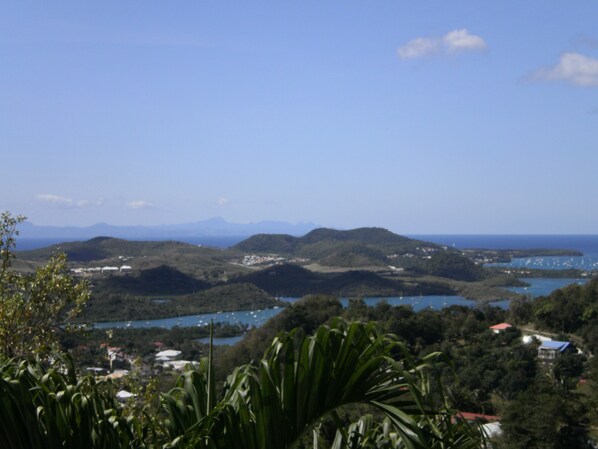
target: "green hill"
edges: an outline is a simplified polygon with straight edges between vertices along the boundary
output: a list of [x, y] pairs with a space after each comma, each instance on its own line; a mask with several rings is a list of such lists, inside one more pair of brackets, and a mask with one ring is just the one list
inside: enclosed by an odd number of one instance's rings
[[173, 241], [134, 241], [105, 237], [98, 237], [85, 241], [67, 242], [39, 249], [17, 252], [17, 260], [28, 261], [45, 261], [55, 252], [66, 252], [71, 267], [112, 265], [119, 266], [123, 264], [132, 266], [134, 271], [151, 269], [166, 265], [173, 267], [182, 272], [199, 279], [208, 279], [212, 283], [221, 281], [248, 271], [244, 268], [230, 263], [233, 259], [240, 257], [236, 252]]
[[438, 245], [409, 238], [395, 234], [385, 229], [372, 227], [373, 228], [361, 228], [345, 231], [323, 228], [314, 230], [302, 237], [294, 237], [287, 235], [273, 235], [261, 234], [251, 237], [236, 245], [233, 249], [244, 252], [278, 254], [309, 259], [324, 265], [350, 267], [383, 266], [388, 264], [387, 256], [395, 254], [417, 253], [422, 251], [423, 247], [435, 250], [441, 249]]
[[131, 295], [138, 295], [142, 296], [155, 295], [174, 295], [187, 294], [211, 288], [211, 284], [194, 278], [170, 266], [163, 265], [158, 267], [140, 271], [134, 275], [121, 275], [104, 277], [96, 284], [96, 289], [104, 293], [125, 293]]
[[282, 307], [286, 304], [276, 300], [272, 296], [250, 284], [237, 283], [228, 285], [222, 285], [193, 293], [176, 296], [167, 296], [160, 298], [145, 296], [137, 296], [119, 293], [105, 294], [101, 295], [93, 294], [77, 321], [90, 323], [100, 321], [125, 320], [145, 320], [221, 311], [252, 310], [270, 308], [276, 306]]
[[277, 296], [301, 296], [310, 292], [316, 292], [326, 277], [322, 275], [311, 271], [296, 265], [288, 264], [281, 265], [277, 265], [233, 279], [231, 282], [240, 283], [250, 283], [271, 294]]
[[296, 249], [299, 238], [284, 234], [256, 234], [232, 247], [234, 249], [243, 252], [267, 253], [288, 254], [292, 254]]
[[462, 281], [470, 282], [482, 280], [486, 277], [486, 273], [483, 268], [475, 264], [473, 261], [457, 252], [451, 251], [442, 251], [434, 254], [429, 259], [415, 260], [410, 269], [415, 272], [421, 274], [425, 274], [452, 279]]
[[84, 262], [104, 260], [120, 256], [129, 257], [152, 256], [165, 256], [173, 254], [193, 254], [198, 255], [219, 250], [211, 249], [185, 243], [173, 241], [133, 241], [108, 237], [97, 237], [86, 241], [66, 242], [39, 249], [18, 252], [18, 257], [28, 260], [35, 260], [46, 259], [52, 254], [57, 251], [66, 253], [70, 262]]
[[329, 274], [316, 273], [296, 265], [284, 264], [275, 266], [233, 279], [231, 282], [250, 283], [275, 296], [301, 296], [309, 294], [330, 294], [340, 296], [391, 296], [429, 294], [454, 294], [455, 292], [445, 285], [421, 282], [416, 285], [383, 277], [371, 271], [355, 270], [341, 273]]
[[305, 244], [320, 243], [323, 241], [355, 241], [366, 245], [370, 245], [388, 247], [401, 247], [410, 246], [412, 242], [423, 243], [419, 241], [395, 234], [383, 228], [370, 227], [358, 228], [351, 230], [337, 230], [325, 228], [315, 229], [299, 239]]

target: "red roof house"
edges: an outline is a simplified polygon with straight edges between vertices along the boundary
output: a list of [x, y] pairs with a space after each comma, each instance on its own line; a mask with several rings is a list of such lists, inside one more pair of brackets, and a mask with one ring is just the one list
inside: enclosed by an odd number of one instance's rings
[[507, 329], [512, 327], [512, 325], [508, 323], [501, 323], [488, 327], [495, 333], [499, 333]]

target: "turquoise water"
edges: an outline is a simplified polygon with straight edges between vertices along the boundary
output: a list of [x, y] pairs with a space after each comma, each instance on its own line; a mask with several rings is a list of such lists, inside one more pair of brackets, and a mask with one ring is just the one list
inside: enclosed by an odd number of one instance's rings
[[[214, 346], [231, 345], [231, 346], [237, 343], [243, 339], [245, 335], [238, 335], [240, 336], [229, 337], [213, 338], [213, 342]], [[209, 344], [209, 337], [199, 339], [195, 340], [197, 341], [204, 344]]]
[[[97, 328], [133, 328], [154, 327], [171, 328], [177, 326], [181, 327], [206, 326], [212, 320], [223, 323], [247, 325], [251, 327], [258, 327], [264, 324], [267, 320], [281, 312], [284, 308], [276, 308], [253, 311], [221, 312], [152, 320], [121, 321], [101, 322], [93, 325]], [[372, 297], [363, 299], [368, 306], [373, 306], [384, 300], [392, 306], [409, 305], [413, 307], [414, 311], [419, 311], [427, 308], [436, 310], [453, 305], [459, 305], [471, 307], [475, 306], [477, 302], [458, 296], [451, 296], [429, 295], [431, 296], [379, 297]], [[552, 279], [535, 278], [522, 280], [532, 285], [528, 287], [513, 287], [508, 289], [518, 293], [535, 297], [549, 294], [557, 289], [573, 283], [583, 284], [588, 281], [583, 279]], [[492, 305], [506, 309], [510, 305], [508, 300], [491, 302]], [[284, 297], [282, 301], [291, 303], [296, 302], [299, 298]], [[341, 298], [342, 306], [347, 307], [349, 302], [349, 298]]]
[[511, 262], [507, 263], [501, 263], [487, 264], [487, 266], [494, 267], [500, 267], [554, 270], [575, 269], [587, 271], [591, 271], [598, 270], [598, 256], [592, 255], [585, 256], [555, 256], [539, 257], [513, 258]]
[[[174, 327], [207, 326], [210, 321], [233, 324], [241, 324], [253, 327], [260, 327], [269, 319], [281, 312], [284, 308], [276, 308], [252, 311], [221, 312], [152, 320], [122, 321], [103, 322], [94, 324], [95, 328], [132, 328], [155, 327], [170, 328]], [[454, 305], [473, 307], [478, 303], [459, 296], [451, 296], [432, 295], [428, 296], [414, 296], [378, 298], [374, 297], [364, 298], [364, 302], [370, 307], [384, 301], [393, 306], [410, 305], [416, 311], [427, 309], [437, 310]], [[557, 289], [573, 283], [581, 285], [585, 283], [587, 279], [554, 279], [532, 278], [530, 279], [521, 279], [531, 285], [527, 287], [513, 287], [508, 289], [518, 293], [535, 297], [546, 295]], [[232, 345], [241, 340], [243, 336], [214, 338], [214, 345]], [[507, 309], [509, 305], [509, 300], [493, 301], [491, 305]], [[297, 301], [301, 298], [285, 297], [282, 301], [292, 303]], [[349, 298], [341, 298], [342, 307], [347, 307], [349, 303]], [[200, 339], [199, 341], [207, 343], [208, 339]]]
[[[177, 326], [181, 327], [206, 326], [212, 320], [223, 323], [247, 325], [251, 327], [258, 327], [264, 324], [267, 320], [281, 312], [284, 308], [274, 308], [255, 311], [244, 311], [211, 313], [161, 319], [149, 320], [117, 321], [95, 323], [95, 328], [135, 328], [154, 327], [171, 328]], [[375, 298], [364, 298], [365, 302], [369, 306], [385, 301], [394, 306], [399, 305], [411, 305], [416, 312], [426, 308], [439, 309], [452, 305], [474, 306], [477, 302], [458, 296], [409, 296], [405, 297]], [[282, 301], [293, 303], [301, 298], [281, 298]], [[349, 302], [348, 298], [342, 298], [341, 302], [346, 308]]]
[[281, 308], [268, 309], [253, 311], [222, 312], [192, 315], [169, 318], [150, 320], [117, 321], [105, 322], [99, 322], [94, 324], [94, 328], [135, 328], [154, 327], [171, 328], [176, 326], [181, 327], [206, 326], [213, 320], [215, 322], [246, 325], [258, 327], [264, 324], [267, 320], [276, 315], [283, 309]]
[[541, 296], [546, 296], [558, 289], [574, 283], [580, 285], [587, 283], [588, 279], [576, 279], [554, 278], [523, 278], [521, 280], [530, 284], [530, 287], [510, 287], [508, 290], [527, 296], [534, 298]]

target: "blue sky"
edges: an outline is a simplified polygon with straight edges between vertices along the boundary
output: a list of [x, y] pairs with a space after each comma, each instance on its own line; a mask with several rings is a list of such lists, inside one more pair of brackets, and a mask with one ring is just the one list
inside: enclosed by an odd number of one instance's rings
[[0, 2], [0, 209], [25, 214], [35, 224], [61, 225], [182, 223], [220, 216], [235, 223], [267, 220], [308, 221], [334, 227], [382, 226], [401, 233], [598, 233], [598, 1], [522, 1], [222, 2], [157, 2], [141, 1]]

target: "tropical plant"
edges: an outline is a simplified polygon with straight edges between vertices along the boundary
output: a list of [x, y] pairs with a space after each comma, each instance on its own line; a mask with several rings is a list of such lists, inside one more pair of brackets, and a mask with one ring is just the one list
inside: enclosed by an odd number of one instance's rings
[[[483, 443], [478, 429], [454, 420], [451, 413], [444, 406], [428, 377], [428, 367], [439, 354], [433, 354], [420, 361], [412, 360], [398, 341], [380, 333], [374, 324], [348, 323], [336, 318], [330, 326], [320, 326], [313, 336], [302, 337], [295, 332], [282, 334], [276, 338], [262, 360], [258, 364], [238, 367], [226, 381], [222, 399], [216, 403], [212, 367], [209, 361], [201, 366], [199, 371], [184, 373], [176, 387], [163, 397], [163, 407], [167, 414], [166, 426], [175, 446], [209, 448], [283, 449], [293, 447], [308, 429], [313, 429], [323, 417], [330, 414], [340, 424], [335, 447], [355, 447], [348, 443], [362, 440], [349, 437], [351, 430], [344, 430], [336, 412], [340, 407], [358, 403], [370, 405], [388, 418], [387, 435], [393, 434], [393, 448], [477, 448]], [[398, 362], [393, 356], [400, 355]]]
[[66, 358], [66, 364], [63, 369], [45, 368], [40, 362], [8, 360], [0, 366], [0, 447], [4, 449], [33, 449], [37, 448], [52, 449], [64, 448], [99, 449], [144, 448], [149, 446], [149, 442], [154, 441], [153, 428], [143, 425], [137, 417], [124, 415], [123, 410], [116, 400], [112, 386], [109, 381], [97, 381], [91, 376], [76, 378], [71, 360]]

